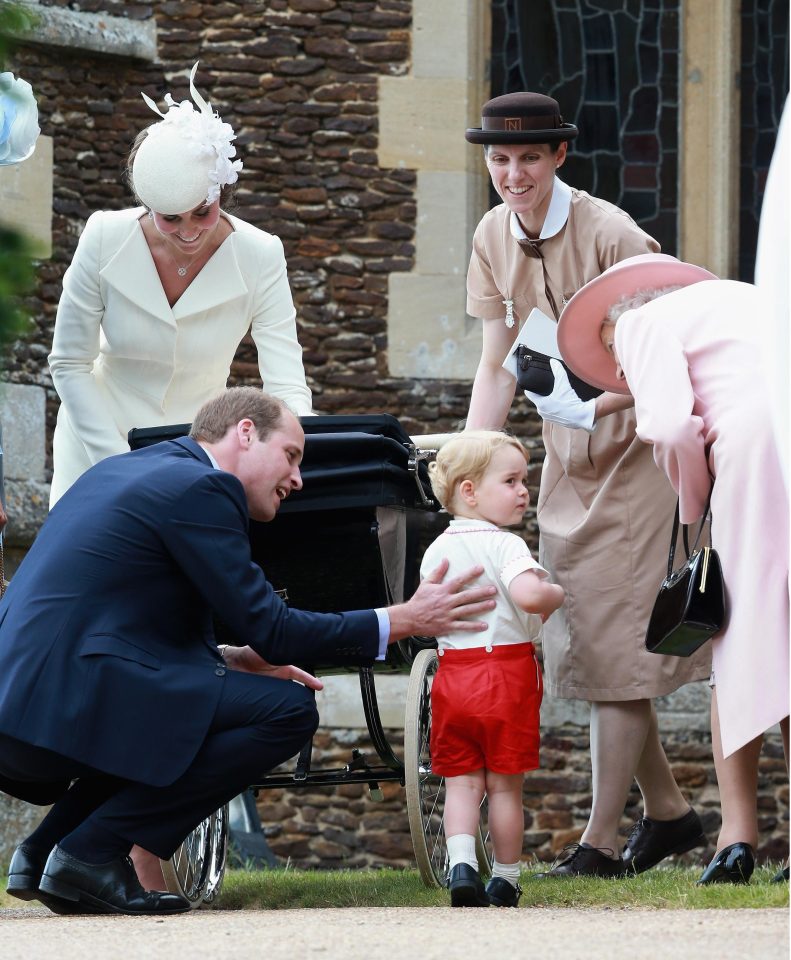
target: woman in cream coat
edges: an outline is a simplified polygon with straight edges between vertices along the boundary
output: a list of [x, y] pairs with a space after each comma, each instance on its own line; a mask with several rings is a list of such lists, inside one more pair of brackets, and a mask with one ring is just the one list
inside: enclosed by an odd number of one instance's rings
[[221, 211], [242, 163], [232, 160], [234, 131], [212, 112], [193, 87], [194, 67], [189, 83], [197, 111], [188, 100], [175, 105], [168, 94], [169, 111], [138, 137], [129, 160], [132, 187], [143, 206], [130, 210], [96, 213], [89, 218], [66, 275], [57, 314], [50, 369], [61, 403], [54, 441], [54, 470], [51, 506], [86, 469], [105, 457], [128, 451], [127, 434], [129, 428], [188, 422], [203, 402], [225, 387], [235, 351], [249, 329], [255, 341], [264, 388], [287, 403], [298, 416], [311, 413], [311, 394], [306, 384], [281, 240]]

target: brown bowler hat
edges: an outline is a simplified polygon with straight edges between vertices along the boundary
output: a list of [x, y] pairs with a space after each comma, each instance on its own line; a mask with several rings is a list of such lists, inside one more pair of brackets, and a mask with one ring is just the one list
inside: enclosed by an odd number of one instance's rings
[[482, 128], [468, 128], [465, 135], [467, 141], [477, 144], [500, 144], [553, 143], [572, 140], [578, 135], [577, 126], [563, 122], [557, 101], [551, 97], [531, 92], [516, 92], [493, 98], [482, 106]]

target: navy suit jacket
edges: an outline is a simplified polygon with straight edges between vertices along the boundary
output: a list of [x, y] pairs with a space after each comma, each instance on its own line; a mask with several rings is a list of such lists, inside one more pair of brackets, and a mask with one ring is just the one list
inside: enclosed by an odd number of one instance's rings
[[55, 506], [0, 603], [0, 732], [72, 758], [105, 772], [152, 785], [170, 784], [184, 772], [202, 744], [220, 696], [224, 672], [213, 632], [213, 613], [229, 627], [240, 645], [248, 644], [270, 663], [371, 663], [379, 651], [378, 620], [373, 610], [334, 615], [291, 610], [280, 600], [250, 555], [246, 498], [241, 483], [233, 475], [213, 468], [201, 446], [186, 437], [104, 460], [85, 473]]

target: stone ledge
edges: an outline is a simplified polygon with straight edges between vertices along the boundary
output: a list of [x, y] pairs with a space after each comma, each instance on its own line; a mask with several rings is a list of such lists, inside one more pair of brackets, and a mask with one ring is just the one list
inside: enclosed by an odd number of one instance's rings
[[0, 873], [5, 871], [16, 846], [36, 828], [49, 808], [36, 806], [0, 793]]
[[[342, 741], [349, 731], [366, 729], [357, 674], [324, 677], [325, 689], [316, 696], [322, 729], [332, 729], [334, 738]], [[693, 732], [708, 734], [710, 723], [709, 717], [710, 689], [705, 682], [689, 683], [672, 694], [655, 700], [661, 734]], [[403, 727], [408, 677], [403, 675], [376, 675], [376, 690], [381, 719], [385, 729], [398, 730]], [[545, 735], [568, 725], [587, 731], [590, 715], [590, 707], [586, 701], [560, 699], [545, 695], [541, 710], [541, 733]]]
[[7, 481], [12, 479], [42, 482], [45, 478], [46, 456], [45, 452], [46, 408], [46, 394], [44, 389], [37, 385], [2, 382], [0, 386], [0, 408], [2, 419], [2, 439], [3, 473]]
[[388, 365], [391, 376], [442, 379], [472, 379], [480, 357], [480, 322], [468, 317], [465, 310], [466, 290], [466, 276], [422, 275], [418, 273], [391, 273], [388, 279], [388, 295], [390, 306], [388, 318]]
[[44, 46], [80, 50], [109, 56], [131, 58], [152, 61], [156, 60], [158, 53], [156, 24], [153, 18], [145, 21], [134, 21], [121, 17], [75, 11], [58, 7], [46, 7], [34, 0], [22, 0], [38, 19], [31, 35], [16, 35], [18, 40]]
[[8, 479], [5, 485], [7, 514], [9, 518], [4, 537], [5, 545], [14, 548], [27, 548], [31, 546], [47, 516], [50, 487], [48, 483], [33, 481]]

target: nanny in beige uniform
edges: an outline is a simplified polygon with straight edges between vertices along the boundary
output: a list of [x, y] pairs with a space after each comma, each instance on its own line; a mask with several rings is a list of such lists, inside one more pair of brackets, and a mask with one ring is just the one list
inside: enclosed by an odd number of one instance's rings
[[[592, 812], [580, 845], [548, 874], [620, 875], [627, 869], [643, 871], [670, 854], [704, 843], [700, 822], [677, 787], [660, 741], [652, 698], [672, 692], [686, 682], [710, 676], [706, 651], [687, 661], [647, 654], [643, 642], [648, 618], [666, 563], [669, 531], [675, 502], [670, 484], [654, 464], [650, 449], [637, 438], [631, 400], [608, 393], [584, 403], [572, 391], [561, 367], [556, 369], [555, 388], [548, 398], [528, 393], [544, 420], [543, 438], [546, 452], [537, 507], [541, 562], [568, 593], [566, 604], [546, 623], [543, 643], [547, 691], [557, 697], [591, 701]], [[555, 321], [575, 292], [618, 260], [660, 248], [618, 207], [567, 186], [555, 176], [578, 129], [562, 120], [556, 100], [537, 94], [515, 92], [485, 103], [481, 127], [466, 131], [469, 142], [486, 145], [486, 162], [495, 188], [504, 202], [485, 214], [475, 232], [468, 276], [467, 313], [483, 319], [483, 352], [473, 387], [467, 427], [499, 429], [506, 420], [517, 383], [501, 364], [512, 349], [519, 327], [535, 306]], [[635, 776], [644, 798], [645, 815], [632, 831], [621, 859], [617, 827]]]

